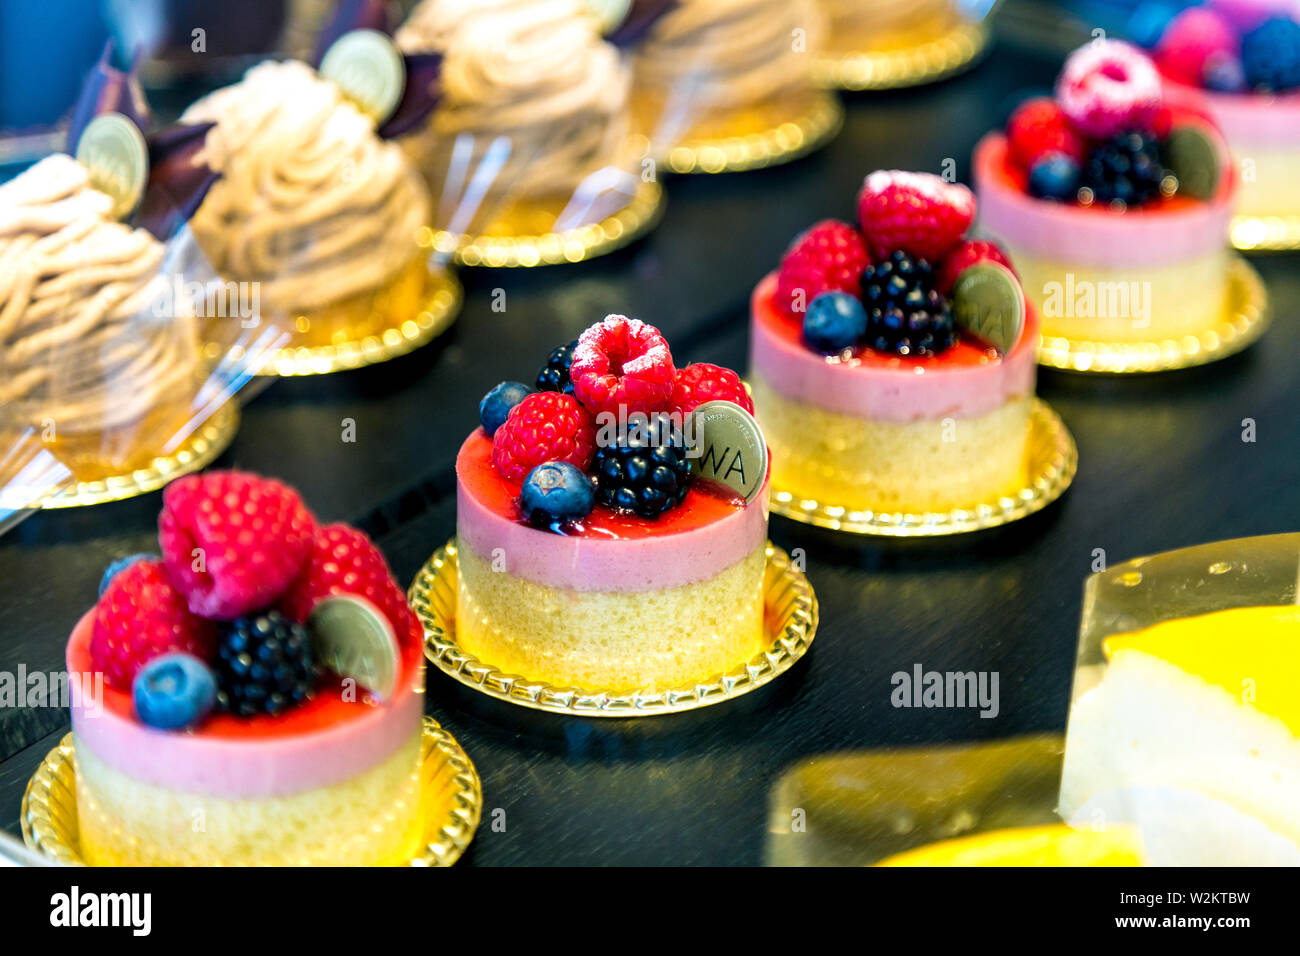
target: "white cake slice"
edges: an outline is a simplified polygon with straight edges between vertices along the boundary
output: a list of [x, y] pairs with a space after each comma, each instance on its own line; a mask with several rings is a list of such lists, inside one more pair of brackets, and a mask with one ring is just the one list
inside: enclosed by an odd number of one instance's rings
[[1098, 828], [1126, 822], [1139, 826], [1153, 863], [1172, 865], [1300, 863], [1300, 607], [1240, 608], [1165, 622], [1139, 632], [1108, 637], [1102, 646], [1108, 660], [1099, 680], [1077, 698], [1070, 716], [1059, 811], [1074, 826]]

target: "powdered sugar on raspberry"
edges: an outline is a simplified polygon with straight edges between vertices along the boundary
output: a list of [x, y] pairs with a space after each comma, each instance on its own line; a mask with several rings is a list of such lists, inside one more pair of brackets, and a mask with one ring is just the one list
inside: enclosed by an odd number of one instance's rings
[[959, 184], [950, 183], [935, 174], [900, 170], [878, 170], [868, 175], [864, 182], [865, 190], [874, 193], [882, 192], [891, 187], [902, 187], [918, 193], [933, 203], [953, 206], [974, 216], [975, 196], [967, 189]]
[[975, 195], [963, 185], [948, 182], [933, 174], [891, 170], [875, 172], [866, 177], [858, 198], [859, 223], [872, 257], [881, 259], [899, 250], [935, 263], [958, 243], [972, 224], [976, 210]]
[[664, 409], [671, 400], [676, 371], [667, 342], [658, 329], [640, 320], [614, 314], [585, 331], [580, 337], [573, 354], [570, 373], [575, 395], [593, 416], [605, 412], [625, 415], [634, 412], [650, 413]]
[[1067, 60], [1058, 79], [1055, 92], [1057, 100], [1064, 113], [1083, 135], [1104, 138], [1132, 129], [1146, 129], [1162, 98], [1162, 83], [1153, 62], [1135, 46], [1124, 41], [1100, 40], [1086, 45], [1075, 51]]

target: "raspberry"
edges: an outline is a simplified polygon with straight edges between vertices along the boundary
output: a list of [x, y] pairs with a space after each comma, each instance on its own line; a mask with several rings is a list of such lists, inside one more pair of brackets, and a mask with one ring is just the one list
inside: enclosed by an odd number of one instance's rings
[[738, 375], [734, 371], [707, 363], [693, 363], [677, 372], [672, 401], [676, 409], [684, 416], [700, 405], [713, 400], [725, 400], [739, 405], [751, 414], [755, 413], [754, 406]]
[[218, 471], [184, 477], [165, 488], [159, 522], [160, 545], [169, 574], [194, 614], [218, 620], [233, 620], [273, 603], [297, 575], [307, 555], [315, 529], [315, 520], [294, 490], [279, 482], [236, 471]]
[[204, 660], [212, 660], [216, 630], [211, 623], [193, 615], [173, 585], [161, 560], [136, 561], [115, 575], [95, 608], [90, 653], [94, 670], [102, 672], [109, 686], [128, 692], [139, 668], [165, 653], [184, 652]]
[[1059, 152], [1081, 163], [1085, 152], [1085, 144], [1054, 100], [1045, 96], [1026, 100], [1012, 114], [1007, 125], [1007, 134], [1010, 156], [1020, 167], [1027, 170], [1041, 157], [1050, 152]]
[[788, 315], [794, 317], [803, 314], [813, 299], [826, 291], [844, 291], [856, 296], [860, 294], [860, 275], [870, 262], [861, 234], [850, 224], [836, 220], [824, 220], [815, 224], [795, 239], [782, 259], [778, 275], [777, 305]]
[[1240, 52], [1240, 43], [1237, 33], [1225, 19], [1213, 10], [1199, 7], [1185, 9], [1171, 20], [1154, 51], [1155, 60], [1164, 74], [1186, 84], [1200, 87], [1211, 59], [1217, 56], [1236, 59]]
[[1068, 57], [1056, 84], [1056, 98], [1063, 111], [1079, 132], [1087, 137], [1105, 139], [1129, 130], [1149, 131], [1152, 116], [1161, 104], [1162, 90], [1160, 77], [1151, 60], [1138, 48], [1124, 41], [1100, 40], [1086, 44]]
[[319, 527], [316, 531], [309, 554], [299, 575], [278, 602], [279, 611], [293, 621], [304, 624], [317, 603], [328, 597], [345, 594], [361, 597], [375, 605], [391, 623], [400, 643], [404, 646], [424, 641], [422, 627], [392, 575], [383, 555], [364, 533], [347, 525], [338, 523]]
[[1173, 123], [1173, 112], [1168, 106], [1161, 106], [1154, 113], [1150, 123], [1150, 132], [1159, 140], [1164, 140], [1171, 134]]
[[656, 328], [638, 320], [611, 314], [602, 322], [587, 329], [580, 337], [572, 358], [570, 373], [575, 395], [592, 415], [607, 412], [626, 415], [636, 412], [650, 413], [664, 409], [671, 401], [675, 370], [667, 342]]
[[1015, 274], [1011, 262], [1001, 248], [994, 243], [984, 240], [973, 239], [964, 241], [951, 251], [941, 264], [937, 273], [937, 289], [946, 296], [950, 293], [959, 275], [967, 268], [983, 261], [992, 261], [1004, 265]]
[[975, 196], [963, 185], [946, 182], [934, 174], [883, 170], [869, 174], [858, 196], [859, 219], [871, 255], [881, 261], [897, 250], [934, 262], [940, 260], [962, 238], [974, 219], [976, 207]]
[[527, 396], [511, 410], [505, 422], [496, 432], [493, 439], [492, 461], [499, 474], [511, 482], [521, 483], [534, 466], [550, 461], [566, 461], [583, 470], [590, 464], [595, 448], [595, 430], [592, 416], [574, 397], [558, 392], [538, 392]]

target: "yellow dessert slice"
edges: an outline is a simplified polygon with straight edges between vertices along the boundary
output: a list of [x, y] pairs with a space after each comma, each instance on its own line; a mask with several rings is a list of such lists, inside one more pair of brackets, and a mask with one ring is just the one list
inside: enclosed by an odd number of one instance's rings
[[1300, 861], [1300, 608], [1291, 605], [1236, 608], [1159, 623], [1144, 630], [1110, 636], [1101, 645], [1107, 660], [1096, 683], [1078, 696], [1071, 709], [1058, 813], [1075, 826], [1131, 824], [1139, 827], [1152, 865], [1294, 865]]
[[1143, 861], [1142, 845], [1137, 830], [1126, 826], [1113, 826], [1101, 831], [1072, 828], [1064, 824], [1003, 829], [928, 845], [890, 857], [876, 864], [880, 866], [938, 867], [1089, 866], [1103, 867], [1140, 866]]
[[1165, 621], [1141, 631], [1107, 637], [1103, 642], [1103, 653], [1113, 663], [1123, 654], [1140, 653], [1156, 657], [1224, 691], [1259, 711], [1282, 721], [1293, 734], [1300, 735], [1300, 606], [1235, 608], [1194, 617]]

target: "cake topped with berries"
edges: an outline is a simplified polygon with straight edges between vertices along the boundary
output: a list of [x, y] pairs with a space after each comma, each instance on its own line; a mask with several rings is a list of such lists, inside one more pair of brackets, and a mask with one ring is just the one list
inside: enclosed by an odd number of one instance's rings
[[[1167, 100], [1162, 79], [1154, 63], [1136, 47], [1120, 41], [1098, 41], [1084, 46], [1069, 57], [1057, 81], [1054, 97], [1034, 97], [1017, 106], [1007, 122], [1005, 151], [1001, 157], [1007, 177], [1035, 198], [1103, 208], [1109, 211], [1176, 209], [1191, 201], [1211, 199], [1222, 178], [1220, 169], [1204, 169], [1196, 162], [1222, 162], [1212, 147], [1219, 145], [1216, 132], [1192, 113]], [[1188, 134], [1211, 139], [1210, 149], [1188, 156]], [[1181, 161], [1183, 177], [1174, 169]]]
[[[456, 636], [463, 649], [503, 670], [560, 685], [612, 690], [666, 687], [715, 676], [758, 651], [762, 628], [761, 593], [766, 537], [767, 448], [751, 416], [753, 405], [736, 372], [706, 362], [678, 366], [661, 331], [637, 319], [613, 314], [551, 353], [531, 385], [507, 380], [489, 391], [480, 404], [480, 424], [463, 443], [457, 459], [460, 607]], [[708, 444], [698, 418], [707, 411], [743, 429], [752, 441]], [[649, 633], [642, 615], [657, 606], [663, 611]]]
[[[165, 489], [159, 523], [159, 555], [131, 555], [107, 570], [97, 604], [75, 627], [67, 649], [69, 673], [95, 675], [96, 692], [73, 703], [82, 852], [88, 862], [106, 864], [360, 862], [392, 861], [413, 855], [419, 825], [413, 803], [422, 707], [422, 628], [376, 547], [362, 532], [343, 524], [320, 525], [294, 490], [278, 482], [234, 471], [185, 476]], [[205, 835], [188, 834], [195, 807], [208, 813]], [[358, 836], [373, 826], [374, 843]]]
[[[965, 187], [932, 174], [893, 170], [870, 173], [857, 197], [858, 222], [820, 221], [794, 240], [775, 271], [759, 282], [751, 302], [751, 376], [756, 410], [773, 449], [773, 486], [805, 500], [869, 511], [933, 511], [973, 504], [1017, 487], [1024, 477], [1024, 449], [1034, 382], [1035, 319], [1027, 306], [1010, 259], [996, 243], [967, 235], [978, 211], [975, 196]], [[944, 420], [967, 424], [947, 442], [939, 432]]]
[[[1294, 0], [1212, 0], [1183, 10], [1170, 18], [1169, 11], [1150, 6], [1136, 12], [1130, 28], [1136, 40], [1149, 48], [1165, 83], [1173, 90], [1200, 103], [1223, 132], [1242, 171], [1237, 212], [1240, 221], [1233, 226], [1233, 242], [1242, 247], [1290, 245], [1300, 240], [1300, 181], [1294, 173], [1300, 160], [1300, 4]], [[1291, 219], [1290, 234], [1281, 220]]]
[[1084, 342], [1157, 342], [1197, 332], [1224, 320], [1228, 275], [1225, 247], [1237, 182], [1221, 132], [1196, 104], [1168, 89], [1151, 59], [1136, 47], [1123, 41], [1097, 40], [1069, 55], [1051, 97], [1032, 97], [1013, 110], [1004, 131], [989, 133], [977, 146], [972, 164], [980, 203], [980, 229], [1002, 242], [1021, 276], [1027, 295], [1042, 317], [1044, 337]]

